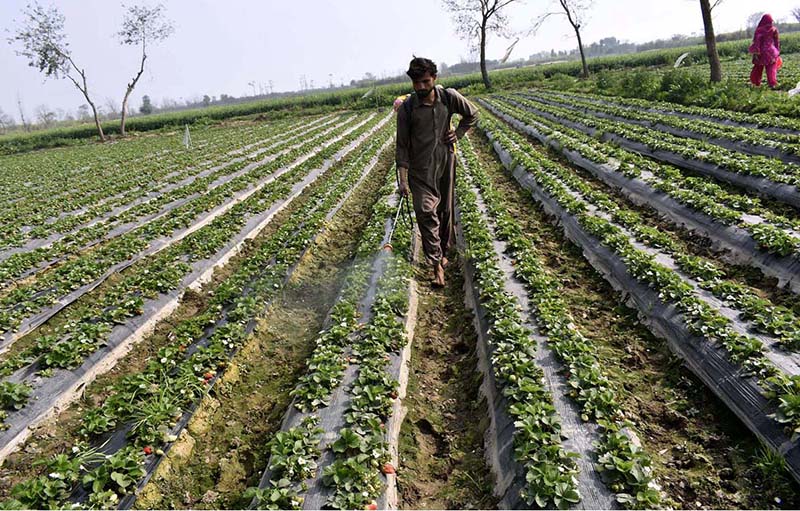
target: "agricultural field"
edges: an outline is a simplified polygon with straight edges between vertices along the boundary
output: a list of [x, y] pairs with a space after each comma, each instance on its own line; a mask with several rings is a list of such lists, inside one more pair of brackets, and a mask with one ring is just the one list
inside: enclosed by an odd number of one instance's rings
[[[783, 66], [778, 75], [778, 89], [783, 90], [789, 90], [795, 88], [800, 81], [800, 54], [796, 53], [786, 53], [782, 56]], [[739, 58], [729, 59], [722, 61], [723, 72], [726, 79], [730, 79], [738, 81], [742, 83], [749, 83], [749, 79], [752, 68], [752, 62], [748, 55], [743, 55]], [[708, 73], [707, 65], [703, 63], [698, 63], [687, 67], [693, 72], [701, 74], [704, 76]], [[766, 76], [764, 76], [762, 84], [766, 84]]]
[[101, 144], [92, 142], [0, 156], [0, 280], [0, 508], [144, 508], [368, 509], [387, 508], [797, 508], [800, 504], [800, 142], [798, 119], [522, 86], [471, 98], [481, 111], [479, 125], [457, 144], [456, 240], [443, 289], [432, 288], [416, 230], [396, 190], [394, 159], [395, 116], [389, 108], [302, 111], [274, 118], [234, 119], [192, 127], [192, 146], [181, 144], [183, 131], [161, 130]]

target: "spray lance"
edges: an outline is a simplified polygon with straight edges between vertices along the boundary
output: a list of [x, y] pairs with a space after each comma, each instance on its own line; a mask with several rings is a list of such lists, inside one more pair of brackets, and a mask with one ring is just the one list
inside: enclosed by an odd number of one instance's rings
[[[390, 252], [393, 251], [391, 241], [399, 221], [408, 221], [408, 226], [413, 226], [413, 218], [411, 212], [409, 197], [401, 195], [397, 211], [394, 217], [389, 235], [386, 243], [385, 243], [383, 248]], [[399, 171], [396, 171], [397, 182], [399, 187], [400, 182], [399, 177]]]

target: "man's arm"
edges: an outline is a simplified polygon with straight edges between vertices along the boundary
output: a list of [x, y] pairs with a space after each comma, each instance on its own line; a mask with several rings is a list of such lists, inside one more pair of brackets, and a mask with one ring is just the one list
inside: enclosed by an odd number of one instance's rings
[[397, 113], [396, 146], [396, 165], [398, 169], [408, 169], [410, 157], [409, 152], [409, 128], [408, 123], [410, 120], [406, 118], [406, 109], [401, 106]]
[[409, 157], [409, 134], [408, 123], [410, 120], [406, 118], [406, 109], [401, 105], [397, 112], [396, 149], [396, 164], [398, 175], [398, 192], [403, 196], [407, 196], [409, 192], [408, 179]]
[[459, 139], [471, 128], [477, 124], [478, 116], [478, 111], [476, 107], [455, 89], [448, 89], [450, 101], [450, 112], [461, 114], [461, 119], [455, 131], [456, 137]]

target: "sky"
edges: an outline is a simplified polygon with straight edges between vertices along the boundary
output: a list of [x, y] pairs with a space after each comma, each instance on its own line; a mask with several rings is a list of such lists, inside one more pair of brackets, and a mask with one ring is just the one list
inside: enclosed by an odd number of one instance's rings
[[[158, 107], [165, 98], [184, 100], [224, 94], [241, 96], [267, 89], [271, 79], [274, 91], [300, 90], [302, 77], [312, 86], [347, 83], [370, 72], [379, 77], [401, 74], [413, 54], [452, 64], [470, 57], [469, 43], [457, 38], [451, 18], [439, 0], [161, 0], [176, 32], [166, 41], [149, 49], [146, 69], [130, 100], [136, 110], [147, 93]], [[127, 84], [139, 67], [139, 50], [119, 45], [116, 37], [125, 11], [118, 0], [39, 0], [44, 5], [56, 4], [66, 17], [65, 30], [76, 62], [86, 70], [90, 91], [98, 105], [120, 104]], [[609, 35], [632, 42], [644, 42], [677, 34], [702, 34], [702, 21], [698, 0], [595, 0], [581, 34], [586, 45]], [[0, 109], [18, 120], [18, 97], [22, 101], [27, 118], [33, 118], [37, 105], [73, 111], [85, 101], [69, 81], [47, 79], [15, 52], [15, 46], [7, 43], [28, 0], [0, 0]], [[765, 9], [778, 19], [790, 19], [790, 9], [800, 5], [800, 0], [724, 0], [713, 14], [717, 33], [744, 28], [748, 15]], [[563, 16], [549, 18], [535, 35], [521, 38], [511, 56], [512, 61], [546, 49], [567, 50], [575, 47], [574, 33]], [[507, 9], [511, 30], [526, 31], [540, 14], [557, 9], [554, 0], [522, 0]], [[486, 58], [502, 58], [510, 41], [491, 37]], [[155, 0], [140, 0], [136, 2], [154, 6]]]

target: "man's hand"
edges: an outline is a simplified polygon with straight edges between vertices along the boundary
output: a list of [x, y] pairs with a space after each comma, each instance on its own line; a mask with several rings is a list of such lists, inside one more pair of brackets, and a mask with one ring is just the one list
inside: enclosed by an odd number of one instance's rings
[[408, 173], [408, 169], [400, 167], [398, 170], [399, 182], [398, 189], [398, 193], [403, 197], [407, 197], [409, 194]]
[[458, 139], [455, 130], [449, 129], [444, 135], [444, 142], [448, 144], [454, 144], [456, 143]]

